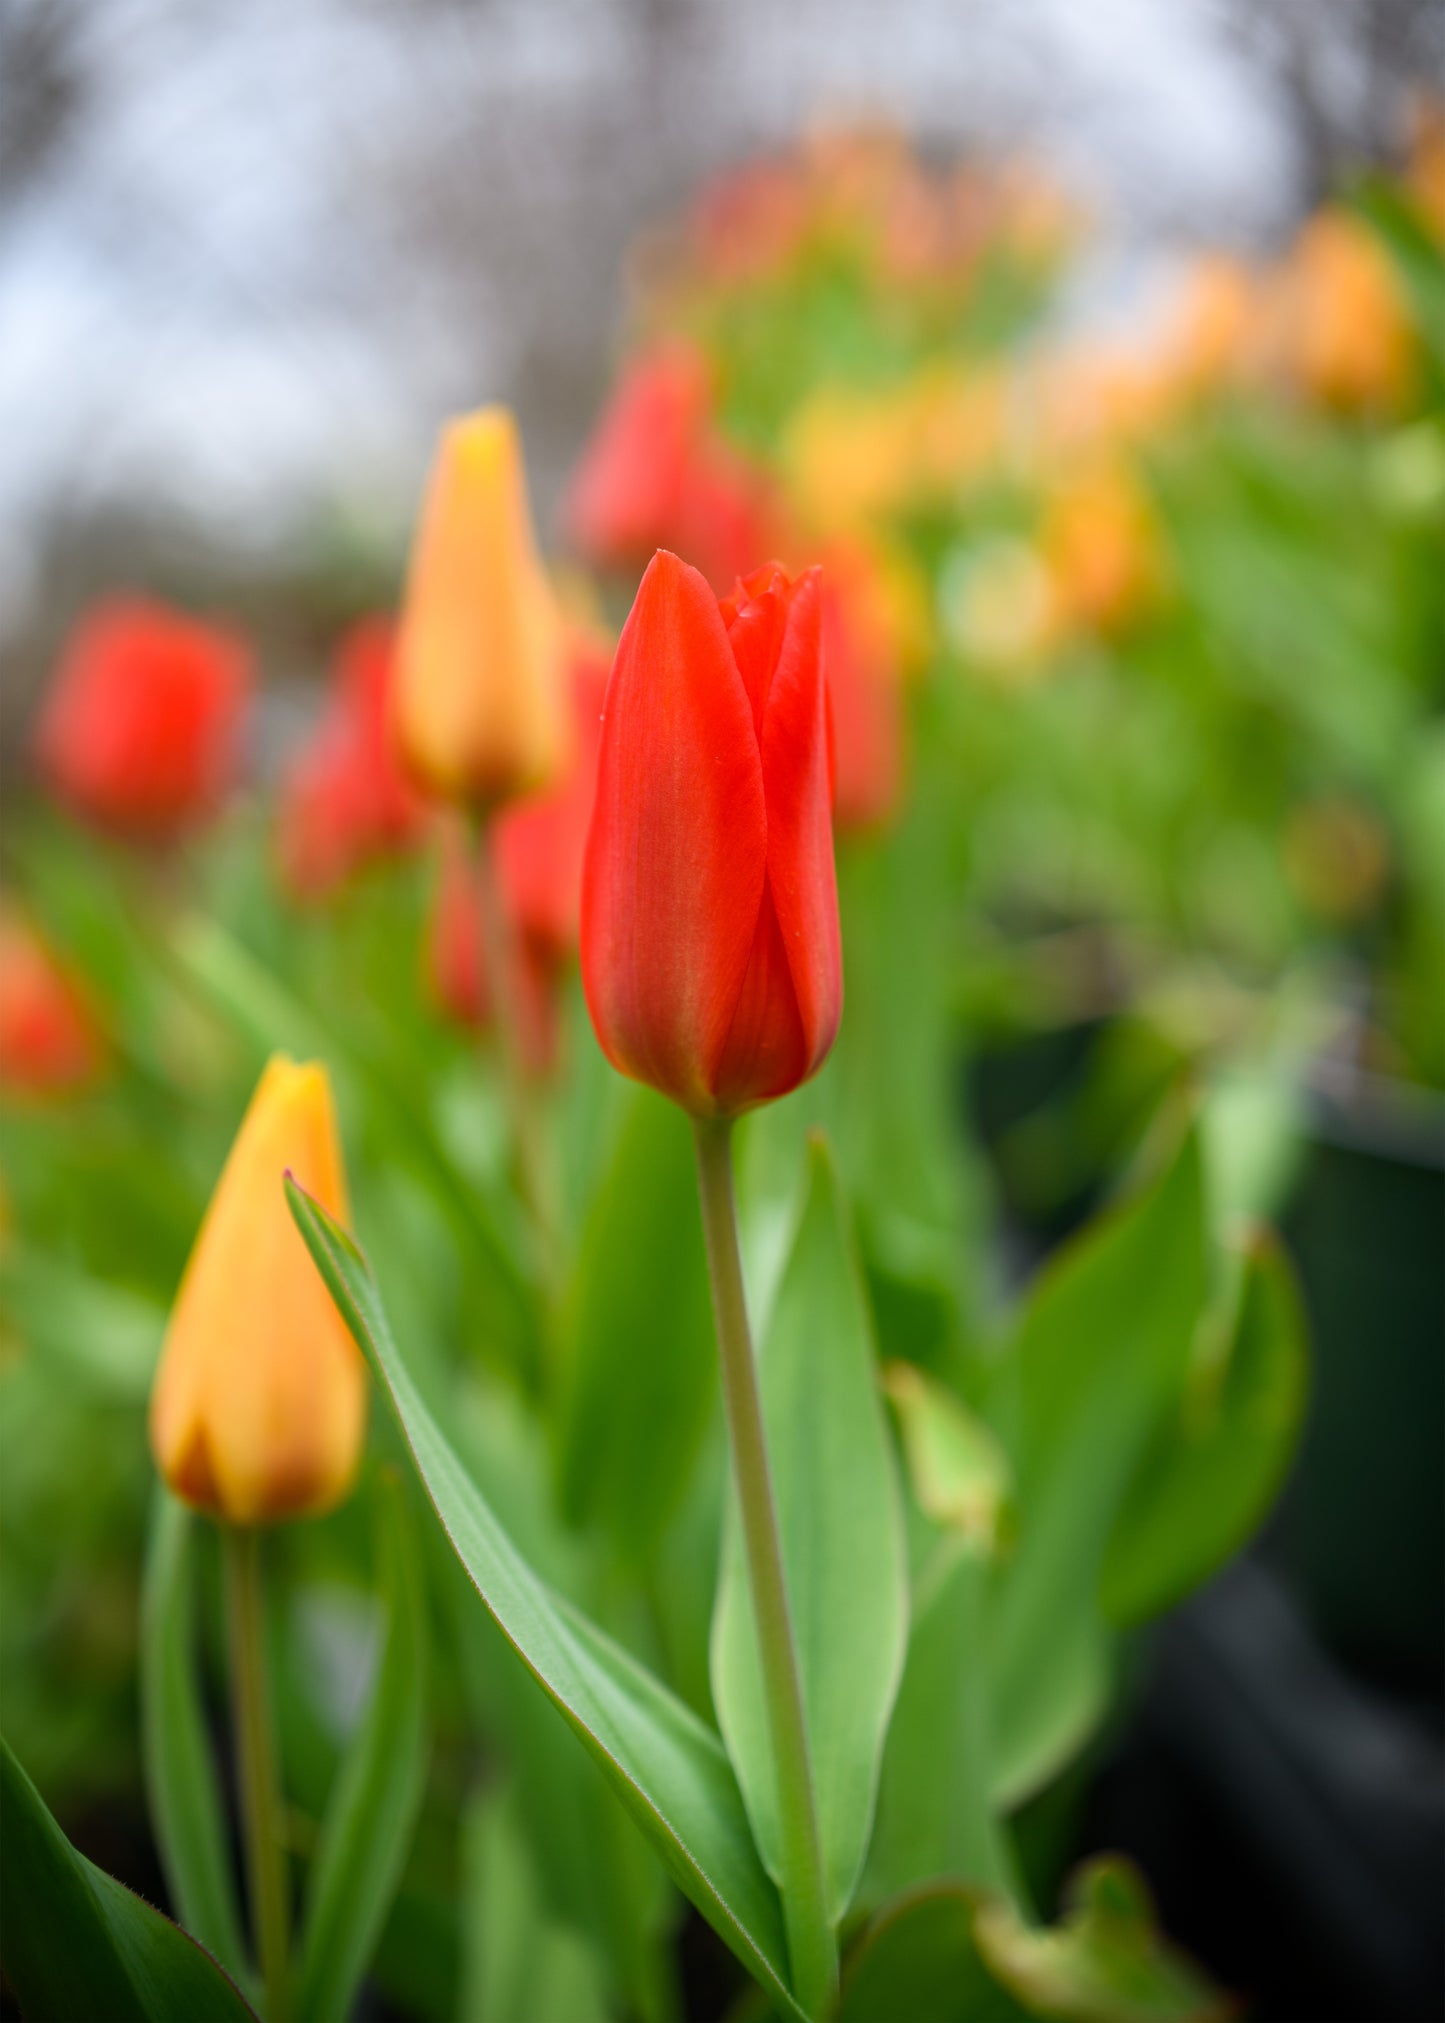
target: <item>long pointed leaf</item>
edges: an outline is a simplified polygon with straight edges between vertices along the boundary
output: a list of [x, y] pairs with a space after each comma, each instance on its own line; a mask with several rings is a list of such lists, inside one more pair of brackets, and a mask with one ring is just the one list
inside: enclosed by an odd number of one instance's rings
[[[759, 1376], [813, 1765], [820, 1836], [833, 1913], [840, 1918], [856, 1887], [868, 1842], [884, 1739], [903, 1664], [908, 1608], [901, 1497], [879, 1390], [871, 1322], [850, 1242], [831, 1154], [820, 1135], [809, 1144], [809, 1189], [759, 1355]], [[756, 1634], [735, 1506], [730, 1508], [713, 1634], [713, 1685], [719, 1718], [764, 1858], [777, 1874], [776, 1790]]]
[[250, 1971], [227, 1844], [224, 1809], [198, 1688], [193, 1635], [192, 1578], [195, 1517], [161, 1487], [154, 1501], [144, 1577], [140, 1672], [143, 1754], [150, 1814], [171, 1895], [184, 1927], [242, 1980]]
[[325, 2023], [346, 2017], [380, 1932], [402, 1870], [422, 1793], [425, 1769], [425, 1619], [423, 1589], [410, 1535], [402, 1486], [392, 1470], [381, 1479], [378, 1531], [380, 1601], [387, 1631], [370, 1702], [341, 1768], [323, 1826], [309, 1886], [298, 2014]]
[[506, 1637], [595, 1757], [630, 1810], [656, 1843], [678, 1885], [791, 2017], [801, 2015], [787, 1988], [785, 1947], [779, 1902], [753, 1847], [741, 1797], [720, 1741], [664, 1685], [552, 1592], [522, 1559], [425, 1405], [393, 1340], [365, 1260], [345, 1232], [292, 1182], [287, 1181], [293, 1215], [344, 1316], [390, 1397], [428, 1495], [472, 1581]]
[[240, 1992], [196, 1941], [78, 1853], [68, 1841], [6, 1743], [0, 1737], [0, 1925], [4, 1931], [5, 1969], [28, 2023], [77, 2023], [77, 2019], [105, 2019], [105, 2023], [256, 2023]]

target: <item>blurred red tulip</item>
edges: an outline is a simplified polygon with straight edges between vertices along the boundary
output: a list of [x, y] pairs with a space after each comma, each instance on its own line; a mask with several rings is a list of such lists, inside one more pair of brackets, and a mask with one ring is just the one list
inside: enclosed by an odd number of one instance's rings
[[828, 551], [822, 576], [823, 647], [832, 740], [834, 820], [841, 829], [867, 830], [886, 824], [896, 812], [903, 792], [905, 704], [901, 663], [887, 611], [887, 594], [867, 553], [863, 548], [839, 543]]
[[0, 914], [0, 1087], [10, 1093], [37, 1096], [58, 1094], [78, 1089], [95, 1078], [102, 1064], [103, 1051], [98, 1031], [79, 989], [25, 918], [8, 906]]
[[337, 648], [327, 704], [310, 742], [293, 763], [283, 784], [278, 817], [278, 842], [283, 874], [300, 897], [322, 897], [367, 862], [402, 852], [416, 841], [424, 818], [424, 806], [401, 768], [393, 741], [390, 711], [394, 672], [394, 628], [390, 620], [373, 616], [354, 625]]
[[[493, 983], [487, 967], [481, 924], [480, 884], [465, 824], [448, 820], [443, 829], [440, 871], [428, 939], [428, 963], [431, 985], [439, 1008], [456, 1023], [482, 1030], [491, 1026], [495, 1015]], [[522, 1062], [528, 1073], [544, 1079], [557, 1061], [556, 967], [547, 948], [523, 934], [514, 934], [512, 948], [514, 960], [513, 987], [516, 997]]]
[[570, 684], [575, 727], [574, 760], [568, 775], [558, 786], [513, 805], [496, 821], [495, 842], [502, 893], [515, 931], [562, 961], [576, 949], [579, 932], [582, 866], [595, 796], [603, 701], [610, 669], [610, 655], [596, 640], [578, 636], [571, 647]]
[[711, 374], [703, 355], [690, 345], [671, 340], [635, 360], [625, 371], [584, 452], [564, 508], [565, 529], [580, 552], [597, 565], [622, 568], [638, 565], [658, 547], [670, 544], [697, 556], [698, 565], [716, 586], [729, 583], [752, 566], [768, 544], [771, 516], [767, 481], [720, 439], [712, 420]]
[[143, 599], [122, 599], [93, 607], [72, 634], [43, 707], [36, 736], [37, 759], [52, 788], [81, 814], [116, 830], [153, 839], [166, 838], [214, 814], [237, 769], [242, 722], [250, 687], [250, 657], [244, 645], [230, 634]]
[[617, 1069], [660, 1090], [697, 1116], [729, 1115], [788, 1092], [817, 1070], [831, 1046], [841, 1013], [842, 973], [833, 855], [818, 571], [790, 580], [776, 564], [758, 571], [719, 604], [698, 571], [664, 551], [648, 567], [620, 642], [606, 695], [596, 803], [584, 867], [581, 962], [588, 1005], [602, 1048]]

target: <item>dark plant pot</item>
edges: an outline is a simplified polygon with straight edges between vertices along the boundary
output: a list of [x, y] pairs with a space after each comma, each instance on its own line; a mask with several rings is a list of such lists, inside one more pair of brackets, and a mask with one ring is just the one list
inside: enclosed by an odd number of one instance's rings
[[1269, 1547], [1326, 1643], [1361, 1676], [1441, 1707], [1445, 1700], [1445, 1309], [1445, 1133], [1440, 1110], [1379, 1083], [1346, 1103], [1325, 1097], [1317, 1105], [1311, 1149], [1283, 1225], [1300, 1272], [1312, 1333], [1313, 1396], [1302, 1447]]

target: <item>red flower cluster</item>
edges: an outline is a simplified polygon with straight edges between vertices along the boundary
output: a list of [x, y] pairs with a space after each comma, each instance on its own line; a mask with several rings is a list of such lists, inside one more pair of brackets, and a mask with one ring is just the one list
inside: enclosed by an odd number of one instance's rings
[[79, 813], [113, 830], [157, 840], [172, 836], [214, 814], [237, 768], [243, 719], [250, 689], [250, 660], [245, 646], [232, 635], [140, 598], [95, 605], [77, 627], [67, 646], [41, 715], [35, 742], [39, 764], [51, 787]]
[[283, 874], [300, 897], [323, 896], [368, 862], [403, 851], [416, 841], [425, 818], [423, 805], [400, 766], [393, 739], [391, 709], [394, 668], [394, 629], [390, 619], [374, 617], [357, 622], [338, 645], [326, 708], [307, 747], [297, 755], [285, 779], [280, 802], [278, 839]]

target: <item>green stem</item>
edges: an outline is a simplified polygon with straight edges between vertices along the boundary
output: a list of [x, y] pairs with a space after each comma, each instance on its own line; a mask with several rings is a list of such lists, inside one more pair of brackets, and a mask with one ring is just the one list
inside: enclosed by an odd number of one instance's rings
[[794, 1991], [802, 2007], [814, 2018], [829, 2013], [836, 1995], [838, 1971], [836, 1940], [828, 1906], [805, 1717], [739, 1254], [731, 1153], [731, 1120], [694, 1119], [701, 1201], [729, 1433], [757, 1634], [777, 1792], [783, 1899]]
[[526, 1067], [522, 1029], [522, 1009], [516, 988], [513, 939], [503, 903], [497, 872], [492, 818], [486, 815], [477, 824], [477, 881], [480, 927], [487, 974], [495, 1007], [502, 1056], [503, 1092], [520, 1184], [532, 1222], [544, 1283], [550, 1292], [556, 1286], [557, 1262], [542, 1132], [535, 1084]]
[[260, 1533], [255, 1529], [226, 1525], [223, 1529], [234, 1722], [253, 1936], [264, 1982], [266, 2023], [289, 2023], [289, 1902], [280, 1797], [265, 1662]]

